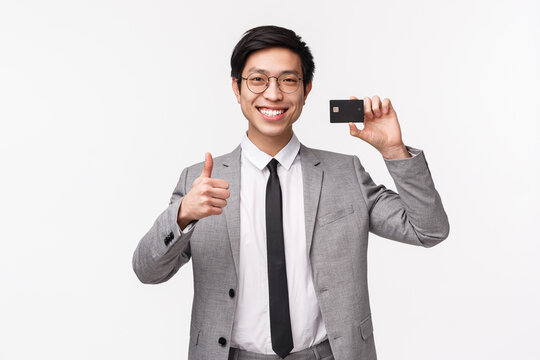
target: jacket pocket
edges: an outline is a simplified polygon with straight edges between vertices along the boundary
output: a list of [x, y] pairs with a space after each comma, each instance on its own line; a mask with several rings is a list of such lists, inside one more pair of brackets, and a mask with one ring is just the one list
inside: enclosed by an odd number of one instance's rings
[[318, 222], [320, 227], [324, 226], [342, 218], [354, 212], [354, 209], [352, 205], [349, 205], [345, 207], [329, 213], [323, 215], [318, 218]]
[[360, 323], [360, 329], [362, 338], [365, 340], [371, 336], [373, 332], [373, 328], [372, 319], [371, 315], [370, 315]]

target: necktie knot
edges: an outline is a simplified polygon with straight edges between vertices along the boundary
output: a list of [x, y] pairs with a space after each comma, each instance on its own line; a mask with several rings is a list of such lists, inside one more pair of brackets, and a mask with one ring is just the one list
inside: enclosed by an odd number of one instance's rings
[[277, 167], [278, 161], [274, 158], [268, 163], [267, 167], [270, 171], [271, 174], [276, 174], [277, 172]]

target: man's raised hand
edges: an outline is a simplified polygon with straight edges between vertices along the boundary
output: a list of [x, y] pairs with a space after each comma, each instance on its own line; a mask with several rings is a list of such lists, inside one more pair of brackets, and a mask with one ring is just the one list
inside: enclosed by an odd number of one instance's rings
[[226, 200], [230, 195], [228, 190], [229, 186], [228, 181], [221, 179], [216, 179], [211, 177], [213, 165], [213, 160], [210, 153], [206, 153], [204, 167], [200, 176], [194, 181], [190, 190], [183, 198], [178, 214], [177, 222], [182, 231], [191, 221], [201, 219], [213, 215], [218, 215], [222, 213], [222, 209], [227, 204]]
[[[402, 140], [400, 127], [396, 113], [388, 97], [381, 101], [377, 95], [372, 98], [364, 97], [364, 130], [359, 130], [353, 122], [349, 123], [350, 130], [350, 134], [367, 142], [374, 147], [387, 159], [405, 158], [410, 156]], [[357, 98], [351, 95], [351, 99], [357, 99]]]

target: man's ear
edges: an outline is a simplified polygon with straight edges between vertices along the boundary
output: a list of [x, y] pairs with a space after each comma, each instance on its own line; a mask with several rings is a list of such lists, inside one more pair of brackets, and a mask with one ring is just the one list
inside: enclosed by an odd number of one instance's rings
[[312, 88], [312, 82], [308, 83], [305, 87], [304, 94], [304, 106], [308, 95], [310, 92]]
[[240, 90], [238, 87], [238, 79], [236, 78], [232, 78], [232, 88], [235, 95], [239, 104], [241, 103], [240, 100]]

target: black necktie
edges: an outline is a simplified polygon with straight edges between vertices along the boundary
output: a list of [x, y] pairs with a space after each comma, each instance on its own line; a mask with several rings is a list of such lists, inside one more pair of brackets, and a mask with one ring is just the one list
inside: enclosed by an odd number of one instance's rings
[[266, 222], [267, 244], [268, 277], [269, 291], [270, 323], [271, 330], [272, 350], [282, 358], [285, 358], [293, 348], [293, 342], [289, 306], [284, 245], [284, 241], [282, 219], [282, 197], [279, 179], [277, 172], [278, 160], [272, 159], [267, 166], [270, 171], [270, 175], [267, 183], [266, 194]]

